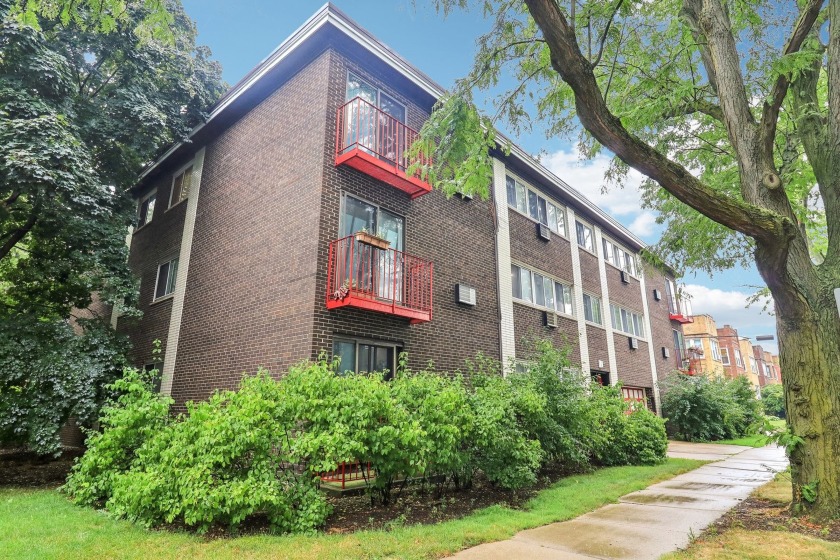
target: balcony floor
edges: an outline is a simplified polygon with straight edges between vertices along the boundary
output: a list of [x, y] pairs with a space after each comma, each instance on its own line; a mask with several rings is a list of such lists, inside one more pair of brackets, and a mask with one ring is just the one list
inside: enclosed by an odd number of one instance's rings
[[427, 322], [431, 320], [431, 313], [428, 311], [423, 311], [402, 306], [396, 303], [392, 303], [348, 294], [343, 300], [327, 300], [327, 309], [334, 309], [344, 307], [351, 307], [398, 316], [410, 319], [411, 324]]
[[413, 199], [428, 193], [432, 191], [432, 187], [427, 183], [413, 176], [409, 176], [397, 166], [387, 161], [377, 157], [360, 148], [356, 147], [336, 156], [336, 166], [344, 164], [382, 181], [406, 193]]

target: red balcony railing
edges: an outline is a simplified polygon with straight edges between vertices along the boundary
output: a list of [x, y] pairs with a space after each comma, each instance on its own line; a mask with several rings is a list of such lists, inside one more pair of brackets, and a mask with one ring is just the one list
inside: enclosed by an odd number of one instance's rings
[[350, 306], [409, 318], [413, 324], [432, 320], [433, 263], [391, 248], [381, 248], [358, 240], [356, 236], [349, 236], [330, 243], [326, 303], [328, 309]]
[[397, 119], [358, 96], [340, 107], [337, 112], [336, 143], [336, 165], [345, 164], [385, 182], [405, 192], [414, 198], [432, 191], [431, 186], [420, 178], [419, 174], [407, 175], [406, 170], [416, 162], [427, 166], [431, 161], [423, 156], [416, 158], [408, 158], [406, 151], [418, 137], [418, 133]]

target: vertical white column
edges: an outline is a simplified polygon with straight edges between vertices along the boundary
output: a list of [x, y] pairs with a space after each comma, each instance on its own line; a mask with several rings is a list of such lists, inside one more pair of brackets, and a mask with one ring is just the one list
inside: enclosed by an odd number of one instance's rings
[[[118, 323], [118, 319], [122, 314], [122, 310], [120, 305], [117, 301], [112, 307], [112, 311], [110, 320], [111, 328], [116, 330]], [[126, 238], [126, 242], [127, 252], [130, 252], [130, 249], [134, 230], [133, 226], [129, 226], [128, 231]]]
[[661, 415], [660, 396], [658, 381], [658, 374], [656, 364], [656, 355], [654, 347], [653, 335], [651, 327], [650, 315], [647, 296], [646, 282], [644, 276], [644, 271], [640, 269], [639, 274], [640, 287], [644, 317], [644, 323], [646, 330], [652, 379], [653, 381], [653, 387], [655, 406], [657, 413]]
[[194, 161], [191, 182], [189, 189], [186, 212], [181, 241], [178, 266], [164, 360], [160, 392], [165, 395], [171, 395], [174, 372], [176, 361], [184, 302], [197, 209], [205, 151], [203, 147], [196, 153]]
[[572, 208], [568, 207], [567, 210], [568, 228], [571, 252], [573, 279], [573, 288], [575, 303], [575, 311], [578, 323], [578, 329], [581, 369], [584, 375], [588, 377], [591, 368], [588, 347], [587, 328], [584, 315], [583, 297], [582, 276], [580, 265], [579, 249], [576, 238], [575, 214]]
[[497, 282], [500, 316], [500, 351], [503, 367], [503, 371], [507, 371], [510, 363], [515, 357], [515, 330], [514, 326], [511, 269], [510, 235], [506, 188], [506, 169], [503, 162], [494, 158], [493, 163], [493, 195], [496, 215]]
[[595, 245], [598, 256], [599, 279], [601, 287], [602, 303], [602, 317], [606, 334], [610, 380], [612, 386], [618, 383], [618, 372], [613, 331], [608, 285], [605, 260], [603, 252], [602, 233], [601, 228], [593, 225], [595, 236]]

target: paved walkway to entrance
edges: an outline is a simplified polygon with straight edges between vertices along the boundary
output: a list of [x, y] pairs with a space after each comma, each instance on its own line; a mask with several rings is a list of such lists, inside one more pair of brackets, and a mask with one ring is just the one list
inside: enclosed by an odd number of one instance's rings
[[769, 482], [777, 471], [784, 470], [788, 464], [783, 449], [773, 446], [758, 448], [725, 445], [670, 442], [668, 456], [716, 461], [684, 474], [622, 497], [617, 504], [611, 504], [574, 519], [520, 532], [511, 539], [482, 545], [462, 551], [453, 557], [457, 559], [508, 560], [523, 558], [528, 560], [655, 559], [664, 554], [687, 546], [692, 536], [699, 535], [704, 529], [745, 498], [757, 487]]

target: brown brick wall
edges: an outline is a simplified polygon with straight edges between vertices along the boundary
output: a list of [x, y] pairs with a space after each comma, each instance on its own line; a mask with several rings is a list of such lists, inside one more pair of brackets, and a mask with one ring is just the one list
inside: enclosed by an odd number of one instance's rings
[[627, 309], [642, 315], [643, 307], [639, 280], [633, 277], [628, 275], [628, 283], [621, 282], [621, 271], [609, 263], [605, 263], [608, 289], [611, 302], [615, 303]]
[[[579, 247], [579, 255], [583, 290], [601, 298], [601, 287], [598, 263], [598, 257]], [[607, 311], [609, 309], [604, 306]]]
[[320, 197], [329, 68], [329, 55], [323, 54], [212, 142], [206, 150], [172, 396], [178, 402], [205, 398], [216, 388], [235, 388], [243, 372], [251, 373], [264, 366], [276, 374], [310, 355], [314, 306], [313, 297], [317, 265], [318, 213]]
[[[496, 359], [500, 359], [498, 294], [496, 284], [495, 235], [492, 200], [447, 198], [437, 190], [413, 200], [401, 191], [347, 166], [336, 167], [334, 162], [335, 114], [338, 107], [345, 102], [347, 68], [373, 85], [382, 89], [407, 106], [408, 125], [417, 129], [428, 116], [427, 112], [383, 81], [335, 51], [330, 51], [329, 97], [325, 137], [328, 149], [323, 152], [322, 171], [324, 178], [320, 202], [321, 212], [317, 258], [317, 277], [309, 298], [315, 300], [315, 322], [310, 354], [314, 356], [322, 350], [331, 352], [334, 335], [399, 343], [408, 354], [410, 368], [423, 368], [431, 360], [438, 370], [452, 371], [463, 367], [465, 359], [473, 357], [479, 352]], [[329, 243], [339, 237], [339, 215], [342, 192], [364, 199], [405, 218], [405, 251], [434, 263], [433, 314], [431, 322], [410, 325], [408, 319], [351, 308], [327, 310], [325, 302]], [[455, 303], [455, 287], [458, 282], [476, 287], [478, 305], [471, 307]]]
[[[683, 366], [680, 362], [674, 345], [673, 330], [682, 331], [681, 323], [669, 320], [669, 310], [665, 286], [665, 277], [662, 273], [651, 267], [647, 267], [645, 271], [646, 292], [652, 333], [651, 334], [654, 346], [654, 355], [659, 378], [663, 379], [667, 374]], [[669, 348], [670, 358], [663, 358], [662, 347]], [[655, 288], [661, 295], [661, 300], [656, 301], [653, 293]]]
[[[607, 344], [606, 330], [599, 327], [587, 324], [586, 328], [588, 344], [590, 368], [594, 370], [606, 371], [610, 372], [611, 380], [615, 373], [611, 371], [609, 360]], [[603, 367], [599, 367], [599, 361], [603, 361]]]
[[721, 350], [721, 354], [726, 348], [730, 362], [729, 365], [721, 365], [726, 376], [733, 379], [746, 374], [746, 370], [744, 366], [749, 367], [742, 355], [742, 367], [737, 366], [735, 356], [735, 349], [740, 349], [738, 342], [738, 335], [737, 330], [726, 324], [724, 327], [717, 329], [718, 340]]
[[533, 350], [529, 342], [534, 338], [551, 339], [557, 348], [569, 348], [569, 359], [573, 365], [580, 366], [580, 344], [578, 339], [577, 320], [563, 316], [558, 316], [558, 327], [554, 328], [543, 326], [543, 311], [534, 307], [514, 302], [514, 327], [516, 335], [515, 344], [515, 350], [517, 357], [527, 358], [531, 355]]
[[[132, 359], [138, 367], [155, 361], [152, 354], [153, 342], [158, 339], [161, 343], [161, 350], [165, 354], [172, 303], [171, 297], [153, 303], [158, 265], [179, 255], [186, 205], [182, 203], [167, 209], [170, 194], [172, 177], [170, 173], [163, 173], [143, 192], [144, 195], [153, 189], [157, 189], [155, 209], [151, 221], [134, 233], [131, 240], [129, 265], [134, 274], [140, 279], [139, 308], [143, 314], [142, 319], [123, 317], [118, 322], [118, 331], [128, 333], [132, 346]], [[177, 170], [187, 162], [186, 161], [174, 161], [170, 169]]]
[[511, 256], [512, 260], [517, 261], [548, 274], [572, 286], [573, 271], [569, 241], [561, 236], [552, 233], [551, 240], [547, 242], [537, 237], [536, 230], [536, 222], [514, 210], [508, 207], [506, 201], [501, 202], [508, 211], [510, 234]]

